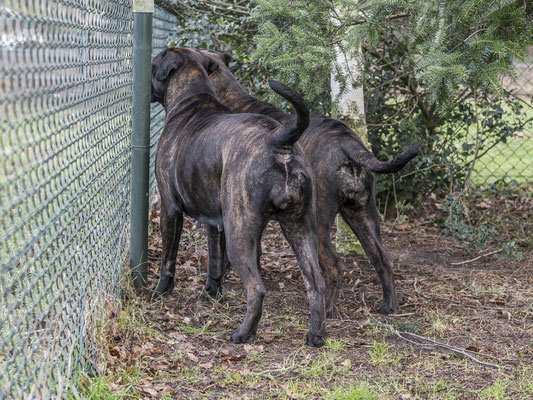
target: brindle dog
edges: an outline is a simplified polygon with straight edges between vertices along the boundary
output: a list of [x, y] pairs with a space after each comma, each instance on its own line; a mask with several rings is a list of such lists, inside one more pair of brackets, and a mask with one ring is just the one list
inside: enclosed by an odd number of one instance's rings
[[[317, 221], [319, 241], [319, 260], [326, 283], [326, 315], [331, 318], [342, 281], [342, 262], [330, 239], [330, 233], [335, 216], [340, 212], [343, 218], [358, 238], [378, 274], [383, 290], [383, 301], [379, 311], [384, 314], [398, 313], [398, 305], [392, 268], [393, 264], [383, 245], [380, 230], [379, 216], [375, 202], [374, 173], [392, 173], [399, 170], [417, 154], [421, 143], [415, 144], [395, 159], [388, 162], [379, 161], [363, 144], [356, 134], [350, 128], [338, 121], [324, 116], [313, 115], [309, 127], [299, 141], [313, 168], [317, 200]], [[246, 112], [257, 113], [269, 116], [283, 124], [290, 124], [294, 118], [268, 103], [261, 101], [247, 93], [227, 67], [230, 58], [227, 54], [202, 50], [197, 52], [206, 59], [219, 62], [219, 68], [209, 75], [220, 101], [236, 112]], [[218, 275], [209, 278], [209, 282], [221, 282], [220, 271], [225, 271], [229, 266], [225, 260], [214, 258], [211, 263], [223, 262], [222, 266], [213, 266], [208, 270]], [[217, 292], [208, 285], [205, 290], [212, 295]]]
[[318, 262], [317, 249], [318, 245], [312, 172], [300, 148], [294, 144], [309, 124], [309, 110], [301, 97], [282, 84], [270, 81], [271, 88], [291, 102], [297, 111], [297, 118], [286, 124], [282, 124], [267, 116], [256, 114], [234, 114], [218, 101], [208, 75], [219, 68], [218, 63], [199, 56], [198, 52], [187, 49], [166, 49], [155, 57], [152, 64], [152, 101], [160, 102], [167, 112], [165, 124], [158, 146], [156, 158], [156, 174], [161, 200], [161, 228], [163, 247], [161, 274], [156, 293], [163, 294], [171, 291], [174, 284], [175, 264], [183, 222], [183, 211], [207, 226], [212, 242], [211, 257], [227, 253], [227, 258], [242, 280], [247, 293], [247, 312], [242, 326], [231, 334], [233, 343], [247, 343], [255, 338], [260, 317], [265, 290], [258, 271], [256, 255], [263, 229], [271, 217], [276, 217], [298, 260], [308, 294], [311, 318], [307, 342], [310, 346], [322, 346], [326, 337], [325, 322], [325, 287]]

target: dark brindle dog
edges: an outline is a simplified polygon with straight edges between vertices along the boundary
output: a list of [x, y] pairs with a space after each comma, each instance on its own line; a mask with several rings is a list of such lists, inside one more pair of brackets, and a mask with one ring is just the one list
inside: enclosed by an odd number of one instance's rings
[[[342, 263], [330, 239], [330, 233], [335, 216], [340, 212], [343, 218], [359, 239], [364, 249], [377, 272], [383, 288], [383, 300], [380, 310], [382, 314], [398, 313], [398, 306], [392, 269], [393, 265], [383, 246], [380, 231], [379, 216], [375, 202], [374, 181], [373, 173], [390, 173], [398, 171], [417, 154], [420, 143], [413, 146], [392, 161], [386, 162], [379, 161], [363, 144], [354, 132], [342, 123], [324, 116], [312, 116], [309, 127], [299, 141], [312, 166], [315, 178], [317, 204], [317, 221], [319, 241], [319, 260], [326, 283], [326, 308], [328, 317], [332, 316], [335, 303], [342, 280]], [[209, 75], [221, 102], [236, 112], [246, 112], [257, 113], [269, 116], [283, 124], [291, 124], [294, 120], [293, 116], [284, 113], [272, 105], [257, 99], [246, 92], [227, 68], [229, 58], [226, 54], [209, 51], [198, 51], [204, 58], [219, 62], [219, 68]], [[227, 262], [222, 267], [214, 266], [209, 269], [214, 273], [226, 270], [228, 266]], [[210, 282], [220, 282], [220, 275], [210, 278]], [[205, 287], [208, 293], [217, 293], [212, 287]], [[213, 263], [220, 261], [216, 258]]]
[[318, 262], [317, 249], [318, 245], [312, 176], [307, 162], [298, 146], [293, 146], [309, 123], [309, 111], [302, 98], [287, 87], [276, 82], [271, 82], [272, 89], [289, 100], [296, 109], [298, 118], [284, 125], [267, 116], [256, 114], [234, 114], [218, 102], [208, 76], [218, 68], [218, 63], [200, 56], [197, 52], [187, 49], [167, 49], [154, 58], [152, 65], [152, 101], [160, 102], [167, 112], [165, 124], [158, 146], [156, 160], [156, 175], [161, 198], [161, 229], [163, 244], [161, 276], [155, 293], [162, 294], [170, 292], [174, 286], [175, 263], [183, 222], [183, 211], [208, 227], [211, 245], [210, 257], [222, 259], [225, 253], [242, 280], [247, 293], [247, 312], [242, 326], [231, 334], [233, 343], [244, 343], [254, 340], [261, 315], [265, 289], [258, 272], [256, 255], [263, 229], [270, 218], [276, 216], [297, 257], [308, 294], [311, 318], [307, 344], [314, 346], [323, 345], [325, 336], [325, 287]]

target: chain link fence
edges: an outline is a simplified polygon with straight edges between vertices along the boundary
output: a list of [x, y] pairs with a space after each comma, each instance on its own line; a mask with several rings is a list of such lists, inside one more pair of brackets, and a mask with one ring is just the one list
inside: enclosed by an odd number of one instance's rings
[[[0, 1], [0, 357], [0, 399], [63, 398], [77, 372], [89, 367], [99, 318], [105, 317], [116, 301], [127, 260], [129, 231], [130, 177], [131, 160], [133, 16], [131, 0]], [[157, 6], [154, 16], [153, 53], [165, 48], [170, 35], [175, 32], [176, 18]], [[154, 107], [152, 114], [152, 144], [156, 143], [164, 117], [163, 109]]]
[[525, 115], [525, 119], [530, 121], [524, 125], [523, 129], [504, 142], [498, 144], [477, 161], [475, 182], [485, 185], [504, 178], [505, 182], [516, 181], [518, 185], [526, 185], [533, 184], [533, 46], [530, 50], [530, 56], [515, 64], [516, 80], [505, 79], [504, 84], [505, 88], [513, 94], [513, 98], [522, 104]]
[[[172, 40], [176, 38], [178, 28], [176, 16], [170, 13], [161, 7], [156, 7], [154, 12], [152, 42], [152, 59], [160, 52], [166, 48], [169, 44], [174, 44]], [[151, 109], [150, 138], [150, 160], [152, 160], [150, 167], [150, 179], [149, 183], [150, 189], [150, 199], [153, 199], [156, 188], [155, 173], [153, 160], [155, 160], [155, 155], [160, 134], [164, 124], [166, 114], [163, 107], [158, 103], [152, 103]], [[160, 3], [163, 5], [166, 3]]]

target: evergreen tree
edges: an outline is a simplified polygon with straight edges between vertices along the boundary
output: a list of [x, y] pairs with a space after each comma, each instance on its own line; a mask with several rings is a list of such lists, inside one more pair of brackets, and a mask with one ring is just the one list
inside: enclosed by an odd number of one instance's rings
[[377, 0], [367, 1], [345, 0], [259, 0], [254, 15], [257, 20], [259, 33], [255, 37], [257, 47], [253, 56], [273, 71], [277, 78], [299, 88], [310, 98], [329, 100], [330, 73], [346, 86], [351, 83], [335, 55], [336, 49], [350, 57], [363, 56], [362, 70], [359, 76], [365, 91], [366, 116], [372, 150], [381, 157], [390, 157], [406, 145], [422, 139], [424, 143], [421, 155], [402, 172], [408, 179], [400, 182], [392, 176], [382, 176], [377, 186], [384, 199], [398, 195], [397, 202], [433, 190], [452, 190], [468, 181], [476, 159], [498, 143], [506, 140], [523, 127], [527, 120], [522, 110], [522, 103], [502, 88], [502, 78], [514, 75], [513, 60], [526, 55], [528, 45], [533, 44], [533, 7], [528, 0], [491, 0]]
[[255, 10], [254, 16], [258, 22], [259, 33], [255, 37], [257, 45], [254, 56], [276, 72], [279, 78], [292, 84], [296, 84], [310, 96], [327, 97], [330, 72], [339, 73], [340, 80], [346, 82], [342, 66], [335, 61], [335, 46], [343, 53], [357, 56], [361, 48], [379, 58], [388, 31], [383, 27], [396, 27], [403, 32], [405, 53], [401, 60], [387, 60], [394, 69], [401, 63], [407, 89], [416, 87], [428, 94], [427, 106], [442, 114], [454, 106], [454, 100], [464, 84], [476, 87], [484, 86], [497, 93], [501, 92], [501, 77], [513, 74], [512, 59], [525, 56], [527, 45], [532, 43], [533, 33], [532, 7], [527, 0], [378, 0], [368, 1], [346, 0], [257, 0], [258, 6]]

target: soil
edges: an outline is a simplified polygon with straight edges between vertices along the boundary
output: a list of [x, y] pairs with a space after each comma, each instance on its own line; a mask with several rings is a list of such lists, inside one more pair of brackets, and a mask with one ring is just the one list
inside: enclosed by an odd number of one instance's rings
[[[215, 302], [203, 297], [207, 259], [205, 228], [195, 228], [194, 221], [186, 220], [178, 261], [176, 287], [170, 296], [161, 301], [151, 301], [144, 296], [134, 296], [129, 300], [141, 312], [136, 325], [120, 322], [132, 318], [124, 311], [117, 316], [118, 325], [105, 363], [114, 391], [124, 390], [126, 382], [116, 371], [137, 367], [138, 375], [127, 391], [141, 398], [292, 398], [375, 399], [507, 398], [518, 399], [533, 398], [533, 251], [523, 248], [523, 258], [517, 261], [502, 256], [497, 238], [482, 251], [470, 250], [441, 235], [442, 228], [435, 225], [439, 204], [428, 204], [423, 210], [403, 224], [388, 222], [382, 225], [384, 244], [393, 258], [400, 308], [400, 315], [383, 316], [378, 313], [382, 292], [376, 273], [364, 254], [350, 253], [343, 256], [345, 264], [344, 282], [334, 318], [327, 321], [329, 340], [327, 346], [317, 349], [303, 345], [309, 322], [307, 299], [296, 261], [277, 224], [273, 222], [268, 225], [263, 239], [262, 275], [267, 291], [257, 339], [250, 345], [234, 345], [229, 340], [230, 332], [239, 326], [245, 312], [245, 293], [238, 277], [232, 272], [227, 276], [221, 301]], [[150, 238], [150, 288], [156, 287], [161, 249], [157, 212], [151, 214], [153, 232]], [[527, 208], [519, 218], [529, 218], [532, 210]]]

